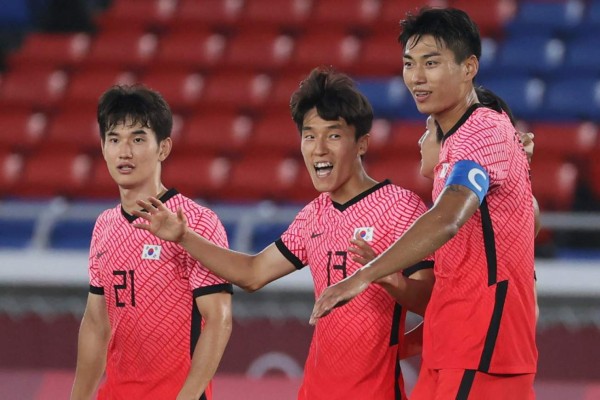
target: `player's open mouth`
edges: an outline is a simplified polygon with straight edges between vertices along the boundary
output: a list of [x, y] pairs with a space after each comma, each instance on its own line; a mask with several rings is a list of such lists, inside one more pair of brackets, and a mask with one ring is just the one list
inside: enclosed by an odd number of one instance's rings
[[426, 99], [431, 93], [430, 91], [414, 91], [414, 96], [416, 99], [421, 101]]
[[315, 171], [317, 176], [320, 177], [325, 177], [331, 174], [331, 172], [333, 168], [333, 164], [330, 162], [318, 162], [314, 164]]
[[134, 165], [129, 163], [122, 163], [117, 166], [117, 169], [122, 173], [129, 173], [134, 170]]

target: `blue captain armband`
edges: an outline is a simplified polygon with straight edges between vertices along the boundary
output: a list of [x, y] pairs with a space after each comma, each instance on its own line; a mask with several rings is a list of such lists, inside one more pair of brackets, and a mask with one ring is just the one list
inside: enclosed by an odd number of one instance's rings
[[479, 199], [480, 204], [481, 204], [489, 188], [489, 176], [486, 170], [476, 162], [468, 160], [462, 160], [455, 163], [455, 164], [451, 173], [446, 182], [446, 186], [453, 185], [459, 185], [467, 187], [475, 193]]

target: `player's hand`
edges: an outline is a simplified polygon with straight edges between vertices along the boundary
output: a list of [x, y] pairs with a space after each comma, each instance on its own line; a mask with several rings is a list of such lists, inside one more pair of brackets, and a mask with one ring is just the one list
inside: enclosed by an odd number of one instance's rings
[[353, 239], [350, 240], [351, 245], [348, 249], [348, 252], [351, 253], [351, 259], [360, 264], [364, 266], [369, 262], [373, 260], [377, 255], [374, 250], [370, 245], [370, 244], [360, 237], [358, 231]]
[[179, 243], [183, 238], [187, 230], [187, 220], [181, 209], [178, 209], [177, 214], [168, 209], [161, 201], [151, 196], [147, 201], [137, 199], [136, 203], [148, 212], [134, 210], [132, 214], [150, 223], [146, 224], [132, 224], [136, 228], [145, 230], [152, 233], [161, 239]]
[[534, 144], [533, 140], [535, 135], [531, 132], [524, 133], [519, 131], [520, 135], [520, 139], [522, 143], [524, 149], [527, 156], [528, 162], [531, 163], [532, 158], [534, 150]]
[[309, 321], [311, 325], [315, 325], [318, 319], [327, 315], [336, 307], [339, 307], [347, 303], [366, 289], [370, 283], [364, 278], [364, 274], [361, 274], [361, 269], [349, 277], [326, 289], [321, 295], [315, 304]]
[[[350, 240], [351, 245], [348, 249], [348, 252], [351, 253], [351, 259], [363, 266], [377, 257], [377, 254], [368, 242], [361, 238], [357, 232], [354, 238]], [[401, 286], [399, 280], [403, 278], [398, 276], [398, 273], [394, 273], [377, 280], [374, 283], [387, 284], [397, 287]]]

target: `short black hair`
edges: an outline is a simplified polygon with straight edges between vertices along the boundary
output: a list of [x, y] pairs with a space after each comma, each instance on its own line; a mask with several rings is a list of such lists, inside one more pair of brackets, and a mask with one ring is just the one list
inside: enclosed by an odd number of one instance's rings
[[129, 119], [132, 125], [139, 123], [143, 127], [152, 129], [156, 133], [156, 138], [159, 143], [166, 138], [170, 137], [173, 124], [172, 113], [169, 106], [162, 96], [157, 92], [142, 85], [117, 85], [110, 88], [100, 97], [97, 110], [97, 118], [99, 126], [101, 140], [104, 142], [106, 136], [106, 132], [118, 124], [123, 123]]
[[499, 96], [492, 91], [482, 86], [477, 86], [475, 89], [479, 102], [486, 107], [494, 110], [500, 113], [505, 112], [509, 118], [513, 126], [517, 125], [516, 124], [516, 119], [514, 115], [506, 102]]
[[432, 35], [438, 43], [451, 50], [455, 56], [456, 63], [460, 63], [472, 55], [475, 55], [478, 60], [481, 56], [481, 41], [479, 29], [472, 19], [463, 11], [455, 8], [430, 8], [426, 7], [421, 9], [417, 15], [407, 14], [406, 18], [400, 22], [402, 30], [398, 40], [406, 50], [409, 39], [414, 36], [417, 42], [425, 35]]
[[304, 119], [307, 112], [315, 107], [319, 116], [325, 120], [332, 121], [343, 118], [348, 125], [355, 127], [355, 138], [358, 139], [371, 131], [373, 119], [373, 112], [372, 107], [368, 100], [357, 88], [354, 81], [350, 77], [331, 68], [325, 67], [319, 67], [312, 70], [308, 77], [302, 81], [299, 87], [291, 96], [290, 107], [292, 118], [301, 133]]

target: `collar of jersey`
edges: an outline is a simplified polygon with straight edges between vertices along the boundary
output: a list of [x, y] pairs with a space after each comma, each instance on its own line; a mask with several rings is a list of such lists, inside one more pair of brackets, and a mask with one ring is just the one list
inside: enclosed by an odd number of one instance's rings
[[[166, 202], [177, 194], [179, 192], [175, 189], [174, 188], [167, 190], [159, 199], [160, 201], [164, 203]], [[135, 216], [128, 213], [124, 210], [122, 206], [121, 207], [121, 211], [123, 216], [126, 218], [129, 223], [133, 223], [138, 217]], [[146, 212], [146, 210], [142, 208], [142, 211]]]
[[443, 145], [446, 140], [460, 128], [473, 113], [476, 109], [483, 107], [485, 107], [480, 103], [476, 103], [472, 105], [471, 105], [463, 115], [458, 121], [448, 132], [443, 135], [442, 144]]
[[339, 211], [344, 211], [351, 206], [355, 204], [372, 193], [387, 185], [392, 183], [387, 179], [381, 182], [380, 182], [374, 186], [359, 194], [345, 203], [343, 204], [338, 203], [332, 200], [333, 207]]

